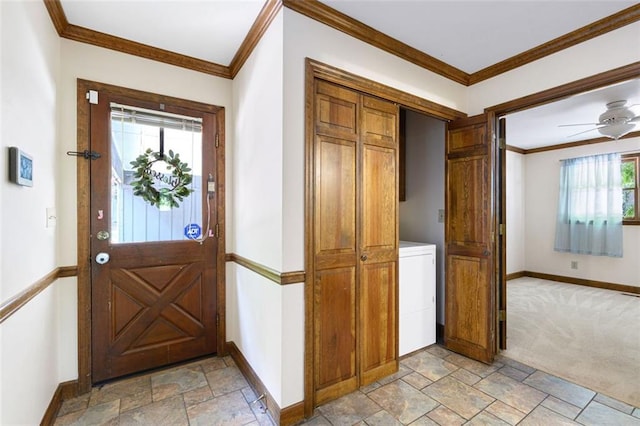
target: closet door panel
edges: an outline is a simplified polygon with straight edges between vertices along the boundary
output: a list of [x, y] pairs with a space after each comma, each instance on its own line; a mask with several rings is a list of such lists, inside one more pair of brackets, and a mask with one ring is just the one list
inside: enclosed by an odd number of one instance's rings
[[398, 121], [399, 113], [397, 105], [390, 102], [367, 96], [363, 96], [362, 123], [362, 134], [364, 143], [397, 149], [398, 135]]
[[356, 313], [355, 308], [356, 294], [355, 267], [331, 269], [318, 272], [316, 276], [314, 300], [315, 325], [314, 345], [322, 350], [315, 351], [315, 379], [318, 403], [332, 399], [344, 392], [349, 392], [356, 389], [357, 385], [356, 368]]
[[316, 269], [322, 269], [350, 265], [355, 266], [357, 248], [356, 239], [356, 144], [351, 141], [319, 136], [316, 145], [316, 208], [314, 214], [315, 231], [316, 241], [315, 245]]
[[356, 339], [357, 257], [357, 160], [359, 94], [342, 87], [319, 81], [316, 86], [314, 161], [314, 283], [313, 309], [314, 333], [314, 379], [315, 403], [319, 405], [356, 389], [358, 385]]
[[373, 382], [396, 371], [397, 337], [397, 312], [396, 308], [397, 302], [395, 285], [397, 276], [396, 261], [367, 264], [366, 261], [361, 269], [360, 282], [359, 339], [360, 355], [360, 386], [365, 385]]
[[397, 290], [398, 222], [397, 218], [398, 204], [397, 191], [398, 187], [397, 156], [397, 126], [398, 114], [397, 105], [364, 95], [363, 100], [361, 128], [361, 150], [359, 227], [360, 231], [359, 257], [360, 263], [359, 288], [359, 323], [360, 385], [368, 384], [397, 370]]
[[316, 84], [316, 117], [315, 122], [316, 134], [324, 134], [343, 139], [355, 140], [357, 136], [358, 122], [358, 114], [359, 94], [348, 89], [319, 80]]
[[365, 145], [362, 150], [362, 202], [360, 226], [361, 230], [361, 251], [368, 256], [371, 261], [382, 260], [395, 260], [397, 245], [397, 232], [396, 225], [397, 205], [396, 190], [397, 186], [396, 175], [396, 150], [370, 145]]

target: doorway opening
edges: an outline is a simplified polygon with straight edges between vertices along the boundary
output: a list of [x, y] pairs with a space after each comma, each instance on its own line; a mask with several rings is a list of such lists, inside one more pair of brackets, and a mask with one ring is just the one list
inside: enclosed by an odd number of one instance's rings
[[[404, 197], [400, 198], [399, 211], [400, 222], [399, 226], [400, 248], [400, 276], [402, 286], [403, 241], [435, 246], [435, 282], [431, 283], [433, 286], [435, 301], [431, 306], [414, 304], [414, 308], [408, 307], [408, 315], [428, 316], [431, 321], [435, 320], [431, 327], [435, 326], [437, 342], [443, 344], [444, 334], [444, 294], [445, 272], [444, 263], [445, 225], [444, 221], [445, 213], [445, 163], [446, 121], [418, 112], [401, 107], [400, 113], [401, 171], [404, 175]], [[402, 299], [401, 302], [400, 320], [402, 325]], [[428, 309], [435, 309], [434, 313], [428, 312]]]
[[[588, 286], [638, 291], [638, 288], [610, 283], [619, 282], [624, 260], [609, 262], [603, 257], [580, 256], [579, 262], [569, 254], [553, 252], [557, 194], [556, 189], [559, 185], [559, 160], [604, 152], [627, 151], [632, 144], [637, 152], [640, 148], [632, 139], [640, 134], [631, 134], [615, 142], [605, 138], [591, 138], [599, 132], [577, 135], [577, 140], [566, 141], [562, 136], [553, 144], [542, 146], [518, 146], [521, 139], [512, 130], [528, 113], [542, 125], [552, 121], [538, 112], [548, 108], [569, 109], [568, 102], [583, 106], [590, 101], [583, 97], [601, 97], [606, 87], [622, 89], [640, 74], [640, 67], [636, 64], [577, 81], [491, 108], [506, 126], [499, 126], [505, 146], [501, 182], [505, 185], [501, 203], [505, 210], [506, 234], [502, 240], [504, 255], [502, 264], [505, 281], [506, 310], [509, 317], [505, 355], [622, 400], [626, 400], [623, 394], [612, 395], [614, 391], [599, 387], [597, 380], [620, 384], [628, 380], [624, 373], [621, 380], [611, 380], [612, 374], [606, 374], [607, 368], [615, 369], [625, 362], [607, 362], [596, 367], [587, 367], [589, 361], [603, 358], [595, 354], [588, 355], [591, 345], [580, 350], [576, 347], [584, 334], [597, 335], [596, 329], [579, 333], [578, 329], [586, 324], [577, 318], [596, 318], [604, 314], [602, 310], [579, 314], [575, 312], [587, 307], [580, 303], [564, 303], [577, 300], [586, 301], [589, 293], [601, 291]], [[625, 239], [634, 239], [635, 226], [624, 226]], [[554, 316], [542, 314], [552, 306], [554, 314], [562, 313], [561, 319], [551, 320]], [[590, 338], [588, 343], [609, 341], [612, 333], [601, 339]], [[600, 321], [603, 327], [614, 318], [605, 314]], [[610, 354], [624, 352], [615, 350], [615, 345], [604, 344]], [[609, 267], [588, 268], [602, 261], [609, 263]], [[577, 133], [590, 128], [570, 128], [568, 133]], [[623, 296], [617, 304], [620, 309], [626, 303]], [[564, 120], [550, 125], [567, 124], [573, 122]], [[526, 323], [536, 324], [526, 332]], [[543, 340], [545, 349], [540, 351]]]

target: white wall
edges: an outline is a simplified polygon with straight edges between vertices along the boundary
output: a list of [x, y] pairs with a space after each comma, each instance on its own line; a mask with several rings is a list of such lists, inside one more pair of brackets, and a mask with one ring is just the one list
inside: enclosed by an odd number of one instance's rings
[[506, 156], [506, 236], [507, 240], [506, 273], [510, 274], [525, 271], [525, 249], [526, 245], [525, 236], [525, 226], [527, 219], [527, 213], [525, 207], [525, 194], [526, 188], [524, 184], [526, 167], [525, 166], [525, 156], [521, 154], [511, 151], [507, 151]]
[[283, 170], [283, 151], [282, 144], [283, 118], [282, 114], [283, 92], [282, 12], [272, 23], [255, 49], [233, 81], [234, 127], [235, 136], [234, 145], [233, 179], [234, 205], [233, 213], [234, 221], [233, 247], [236, 253], [277, 270], [282, 270], [282, 248]]
[[[529, 271], [601, 281], [640, 287], [640, 226], [623, 226], [623, 258], [616, 258], [554, 252], [555, 224], [558, 198], [560, 160], [602, 153], [621, 152], [632, 150], [640, 150], [640, 137], [602, 143], [525, 155], [525, 269]], [[578, 261], [578, 269], [574, 270], [570, 268], [571, 261]]]
[[434, 118], [411, 111], [406, 112], [406, 201], [400, 202], [400, 240], [432, 243], [436, 245], [436, 276], [437, 322], [444, 325], [444, 223], [438, 222], [438, 210], [445, 208], [444, 190], [445, 184], [445, 122]]
[[[1, 63], [0, 92], [1, 105], [0, 140], [1, 149], [0, 174], [0, 195], [2, 210], [0, 221], [0, 303], [8, 300], [56, 268], [56, 229], [46, 229], [46, 207], [56, 207], [56, 183], [58, 172], [56, 164], [57, 134], [56, 114], [60, 60], [59, 39], [42, 2], [0, 2], [0, 57]], [[58, 307], [56, 301], [57, 287], [64, 284], [59, 282], [45, 290], [18, 312], [0, 325], [0, 424], [38, 424], [42, 417], [61, 378], [58, 373], [57, 324]], [[34, 187], [21, 187], [8, 182], [8, 146], [17, 146], [34, 157]]]
[[[277, 271], [283, 271], [283, 180], [283, 148], [282, 143], [283, 121], [283, 15], [280, 11], [233, 81], [234, 133], [233, 189], [234, 193], [232, 243], [234, 253]], [[300, 400], [301, 395], [296, 392], [284, 394], [283, 387], [301, 380], [302, 356], [299, 352], [302, 344], [300, 338], [285, 346], [285, 300], [292, 286], [281, 286], [238, 265], [228, 263], [227, 278], [227, 339], [234, 342], [267, 388], [280, 407], [285, 407]], [[288, 352], [297, 353], [300, 360], [285, 369]], [[302, 287], [301, 283], [293, 287]]]

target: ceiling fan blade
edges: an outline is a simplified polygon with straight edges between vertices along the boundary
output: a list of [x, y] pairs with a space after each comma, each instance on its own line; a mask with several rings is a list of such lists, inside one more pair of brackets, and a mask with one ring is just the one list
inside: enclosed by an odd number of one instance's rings
[[638, 116], [636, 116], [629, 120], [628, 123], [633, 123], [640, 122], [640, 115]]
[[567, 138], [568, 138], [582, 134], [597, 130], [600, 128], [605, 127], [607, 126], [599, 126], [588, 130], [587, 130], [573, 134], [567, 136]]
[[589, 125], [596, 126], [601, 124], [599, 123], [578, 123], [576, 124], [562, 124], [557, 126], [559, 127], [563, 127], [580, 126], [584, 126]]

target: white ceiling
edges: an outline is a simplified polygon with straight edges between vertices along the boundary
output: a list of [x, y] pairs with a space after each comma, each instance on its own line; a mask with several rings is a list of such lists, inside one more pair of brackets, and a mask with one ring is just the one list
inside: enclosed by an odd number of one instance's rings
[[512, 0], [490, 1], [477, 0], [467, 1], [403, 0], [320, 0], [325, 4], [411, 46], [470, 74], [523, 52], [631, 6], [637, 2], [616, 0], [600, 1], [532, 1]]
[[607, 103], [619, 100], [626, 100], [627, 104], [636, 115], [640, 115], [640, 79], [635, 79], [604, 88], [587, 92], [548, 104], [507, 115], [506, 133], [507, 139], [507, 144], [524, 149], [529, 149], [602, 137], [593, 125], [558, 127], [561, 125], [587, 123], [597, 123], [599, 115], [605, 111]]
[[[412, 0], [320, 0], [325, 4], [450, 65], [470, 74], [634, 5], [635, 1], [611, 0], [532, 1], [512, 0], [489, 1], [483, 0], [456, 1]], [[226, 66], [230, 63], [264, 4], [264, 0], [60, 0], [67, 19], [72, 24]], [[581, 128], [558, 128], [556, 123], [593, 122], [604, 111], [606, 102], [625, 99], [638, 104], [640, 91], [637, 83], [632, 85], [617, 87], [613, 93], [590, 94], [589, 102], [571, 98], [556, 106], [552, 104], [533, 110], [521, 112], [508, 117], [508, 144], [526, 148], [569, 142], [567, 131], [575, 133]]]
[[265, 2], [264, 0], [60, 0], [69, 23], [170, 51], [223, 65], [229, 65], [234, 56], [250, 29]]

